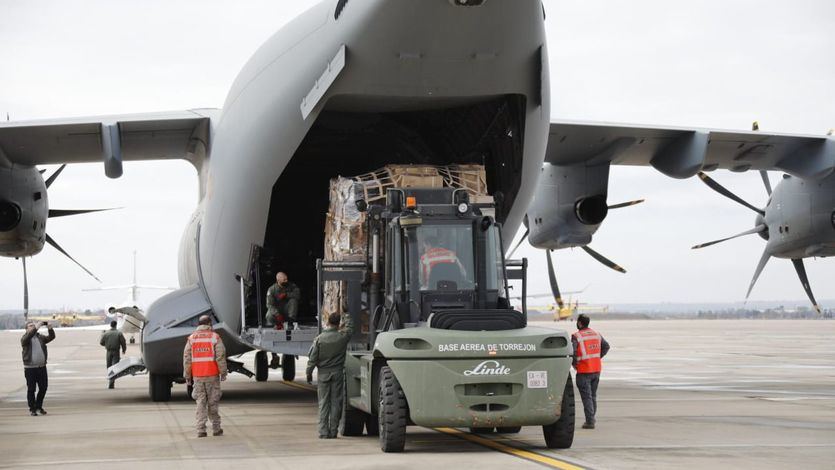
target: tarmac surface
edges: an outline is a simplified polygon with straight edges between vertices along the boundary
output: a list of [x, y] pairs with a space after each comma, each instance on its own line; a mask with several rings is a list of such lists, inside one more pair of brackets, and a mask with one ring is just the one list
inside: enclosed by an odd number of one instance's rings
[[[577, 397], [577, 428], [573, 449], [556, 451], [545, 449], [540, 427], [524, 428], [518, 435], [472, 435], [463, 430], [436, 430], [410, 426], [404, 454], [382, 454], [376, 438], [358, 437], [324, 441], [317, 439], [315, 395], [303, 382], [303, 358], [296, 384], [281, 383], [278, 370], [263, 384], [238, 375], [225, 382], [221, 411], [225, 436], [197, 439], [193, 428], [194, 405], [179, 384], [170, 403], [151, 403], [147, 397], [147, 377], [139, 376], [119, 379], [115, 390], [106, 390], [104, 352], [98, 344], [98, 332], [60, 329], [49, 347], [49, 386], [45, 404], [48, 416], [30, 417], [27, 410], [18, 332], [0, 331], [0, 468], [264, 468], [293, 469], [404, 468], [476, 468], [480, 470], [518, 468], [775, 468], [832, 468], [835, 452], [835, 321], [725, 320], [601, 321], [591, 324], [612, 344], [601, 381], [597, 430], [582, 430], [582, 405]], [[573, 328], [569, 323], [541, 323], [559, 328]], [[127, 355], [139, 355], [139, 345], [131, 345]], [[252, 353], [243, 356], [244, 363], [252, 366]]]

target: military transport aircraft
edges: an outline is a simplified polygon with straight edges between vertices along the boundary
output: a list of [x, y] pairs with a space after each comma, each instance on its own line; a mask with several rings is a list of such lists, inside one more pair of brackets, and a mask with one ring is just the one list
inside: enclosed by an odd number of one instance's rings
[[[168, 400], [172, 382], [182, 377], [180, 353], [199, 316], [210, 311], [231, 356], [256, 348], [269, 348], [247, 332], [251, 285], [264, 278], [264, 264], [273, 259], [294, 275], [303, 292], [317, 292], [314, 259], [323, 257], [322, 218], [328, 207], [328, 180], [336, 175], [360, 174], [391, 163], [476, 163], [485, 165], [489, 192], [496, 199], [496, 219], [502, 223], [504, 240], [511, 240], [527, 216], [530, 244], [547, 250], [588, 245], [608, 212], [607, 190], [610, 165], [646, 165], [676, 179], [714, 170], [780, 170], [792, 176], [774, 190], [772, 205], [762, 216], [772, 239], [791, 239], [795, 245], [770, 245], [767, 254], [794, 258], [829, 255], [835, 242], [831, 211], [835, 143], [828, 137], [550, 121], [550, 82], [543, 7], [539, 0], [326, 0], [304, 13], [265, 42], [239, 73], [222, 109], [198, 109], [166, 113], [0, 124], [0, 172], [13, 184], [0, 186], [2, 242], [22, 247], [42, 237], [46, 211], [33, 209], [32, 194], [46, 192], [36, 164], [102, 162], [107, 177], [119, 178], [124, 160], [185, 159], [193, 164], [199, 176], [200, 201], [183, 236], [179, 256], [179, 289], [162, 297], [149, 307], [143, 335], [144, 365], [149, 371], [151, 399]], [[590, 250], [591, 255], [613, 268], [618, 266]], [[24, 257], [38, 252], [34, 248], [12, 255]], [[314, 309], [305, 306], [299, 315], [311, 317]]]

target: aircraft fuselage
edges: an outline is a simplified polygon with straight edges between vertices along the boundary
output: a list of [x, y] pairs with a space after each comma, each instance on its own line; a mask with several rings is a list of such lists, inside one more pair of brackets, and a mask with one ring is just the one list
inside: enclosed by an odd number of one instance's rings
[[[347, 3], [337, 16], [336, 1], [325, 1], [297, 18], [268, 40], [242, 69], [212, 130], [212, 142], [202, 202], [183, 239], [180, 272], [181, 285], [201, 284], [225, 340], [236, 338], [241, 326], [241, 294], [236, 275], [247, 277], [252, 246], [265, 246], [276, 254], [278, 262], [304, 290], [312, 291], [307, 271], [323, 253], [323, 235], [329, 178], [368, 172], [389, 163], [451, 164], [456, 162], [485, 164], [490, 192], [497, 198], [497, 216], [508, 241], [519, 227], [535, 187], [547, 143], [550, 113], [549, 78], [542, 6], [539, 1], [489, 1], [480, 6], [461, 6], [449, 1], [377, 0]], [[146, 363], [152, 372], [176, 374], [180, 367], [161, 354], [148, 353], [155, 342], [182, 345], [182, 337], [193, 329], [191, 322], [177, 322], [175, 309], [167, 309], [162, 303], [174, 304], [176, 295], [168, 295], [149, 308], [145, 336]], [[232, 345], [230, 355], [247, 348], [243, 344]]]

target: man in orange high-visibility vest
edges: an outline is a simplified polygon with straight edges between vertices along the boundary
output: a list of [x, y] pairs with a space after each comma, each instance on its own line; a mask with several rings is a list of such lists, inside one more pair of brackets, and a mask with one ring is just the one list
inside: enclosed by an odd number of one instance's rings
[[595, 429], [597, 405], [596, 398], [600, 375], [602, 368], [602, 359], [609, 350], [610, 346], [600, 334], [589, 328], [590, 320], [586, 314], [580, 314], [577, 320], [578, 331], [572, 335], [572, 342], [574, 350], [573, 366], [576, 370], [576, 383], [583, 403], [585, 418], [584, 429]]
[[220, 336], [212, 330], [212, 321], [208, 315], [202, 315], [198, 321], [199, 325], [194, 333], [189, 336], [183, 353], [184, 377], [189, 385], [193, 387], [193, 397], [197, 402], [196, 421], [197, 437], [207, 437], [206, 423], [208, 418], [212, 421], [213, 436], [219, 436], [223, 434], [219, 412], [219, 403], [221, 396], [221, 389], [220, 382], [226, 380], [227, 372], [226, 351]]
[[429, 285], [433, 268], [440, 264], [454, 265], [456, 269], [460, 272], [460, 279], [466, 278], [466, 271], [455, 252], [446, 248], [441, 247], [437, 239], [428, 237], [423, 240], [422, 253], [420, 257], [420, 277], [421, 287], [425, 289], [434, 290], [437, 286], [433, 285]]

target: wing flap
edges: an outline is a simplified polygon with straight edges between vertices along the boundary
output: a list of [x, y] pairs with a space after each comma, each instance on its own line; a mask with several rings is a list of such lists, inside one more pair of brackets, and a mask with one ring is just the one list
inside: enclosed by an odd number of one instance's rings
[[[835, 142], [825, 136], [779, 134], [759, 131], [732, 131], [691, 128], [636, 126], [619, 124], [567, 122], [551, 122], [545, 161], [553, 164], [568, 165], [583, 163], [598, 164], [606, 161], [622, 165], [652, 165], [670, 176], [687, 177], [700, 170], [727, 169], [734, 171], [761, 170], [781, 170], [806, 178], [817, 178], [829, 173], [835, 166]], [[702, 140], [691, 138], [694, 136], [704, 136]]]
[[104, 159], [103, 140], [103, 126], [117, 125], [119, 130], [122, 160], [186, 159], [192, 153], [195, 140], [208, 144], [208, 123], [217, 110], [195, 110], [178, 112], [78, 118], [60, 120], [7, 123], [0, 124], [0, 148], [12, 163], [30, 166], [44, 164], [97, 162]]

